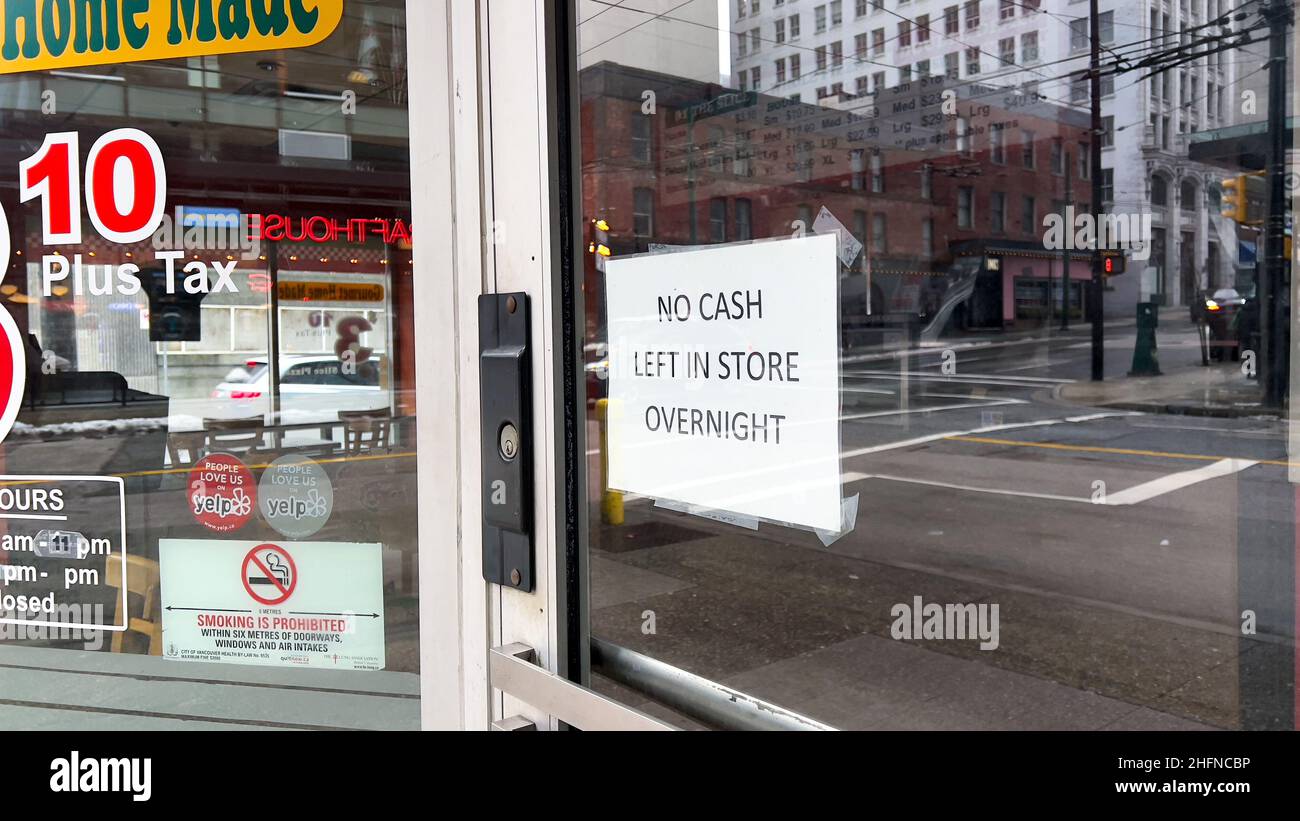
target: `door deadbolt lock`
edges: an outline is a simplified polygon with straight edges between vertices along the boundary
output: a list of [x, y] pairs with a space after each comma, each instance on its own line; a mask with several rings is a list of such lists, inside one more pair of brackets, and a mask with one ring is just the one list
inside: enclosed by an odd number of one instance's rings
[[501, 457], [507, 461], [512, 461], [518, 453], [520, 447], [519, 432], [515, 425], [507, 422], [501, 429], [499, 437], [499, 453]]
[[481, 444], [482, 481], [483, 575], [487, 581], [528, 592], [534, 589], [531, 437], [531, 377], [529, 347], [529, 302], [525, 293], [480, 295], [479, 300]]

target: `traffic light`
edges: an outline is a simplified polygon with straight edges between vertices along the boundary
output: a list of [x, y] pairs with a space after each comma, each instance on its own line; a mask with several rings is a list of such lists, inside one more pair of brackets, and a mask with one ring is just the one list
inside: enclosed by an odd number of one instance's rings
[[588, 252], [594, 256], [597, 270], [604, 271], [604, 259], [610, 257], [612, 252], [609, 246], [609, 223], [602, 218], [591, 218], [589, 222], [589, 241]]
[[1243, 224], [1249, 222], [1249, 208], [1246, 175], [1238, 175], [1223, 180], [1222, 185], [1223, 193], [1221, 201], [1221, 216]]
[[1108, 277], [1125, 273], [1126, 269], [1126, 257], [1121, 253], [1119, 254], [1105, 254], [1103, 257], [1103, 274]]

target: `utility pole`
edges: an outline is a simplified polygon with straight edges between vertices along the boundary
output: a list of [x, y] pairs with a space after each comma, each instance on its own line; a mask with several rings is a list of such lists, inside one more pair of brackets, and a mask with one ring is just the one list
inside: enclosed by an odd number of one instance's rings
[[1088, 302], [1091, 322], [1091, 381], [1104, 381], [1104, 322], [1103, 313], [1104, 291], [1104, 271], [1100, 239], [1103, 209], [1102, 198], [1101, 146], [1102, 130], [1100, 62], [1100, 27], [1099, 0], [1090, 0], [1090, 31], [1091, 47], [1090, 64], [1091, 136], [1090, 143], [1091, 207], [1094, 229], [1094, 239], [1091, 258], [1091, 279]]
[[1287, 31], [1291, 21], [1292, 8], [1289, 0], [1266, 0], [1259, 13], [1269, 24], [1269, 48], [1268, 125], [1270, 150], [1267, 162], [1269, 196], [1265, 228], [1265, 264], [1257, 285], [1260, 315], [1260, 373], [1265, 407], [1281, 408], [1287, 393], [1287, 364], [1289, 325], [1281, 295], [1285, 285], [1285, 275], [1288, 262], [1285, 251], [1286, 207], [1285, 181], [1287, 148], [1290, 138], [1286, 117], [1287, 89]]
[[[1061, 307], [1062, 313], [1060, 330], [1069, 330], [1069, 322], [1071, 271], [1071, 252], [1072, 240], [1067, 239], [1063, 244], [1063, 266]], [[1064, 147], [1063, 139], [1062, 152], [1064, 156], [1064, 170], [1065, 178], [1064, 201], [1068, 213], [1073, 213], [1072, 192], [1072, 164], [1071, 155], [1068, 149]], [[1073, 232], [1074, 228], [1072, 223], [1067, 222], [1063, 228], [1068, 232]]]

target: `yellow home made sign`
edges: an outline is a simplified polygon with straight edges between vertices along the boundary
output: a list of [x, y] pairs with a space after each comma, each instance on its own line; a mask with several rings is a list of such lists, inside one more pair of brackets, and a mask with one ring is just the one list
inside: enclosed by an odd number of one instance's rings
[[304, 47], [320, 43], [334, 31], [342, 18], [343, 0], [0, 0], [0, 74], [185, 57]]

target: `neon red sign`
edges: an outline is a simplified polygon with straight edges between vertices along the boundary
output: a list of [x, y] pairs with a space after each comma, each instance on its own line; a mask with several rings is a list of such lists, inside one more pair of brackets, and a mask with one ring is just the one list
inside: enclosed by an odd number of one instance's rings
[[410, 245], [412, 228], [403, 219], [350, 219], [340, 220], [324, 216], [292, 217], [272, 214], [256, 216], [252, 224], [253, 238], [274, 241], [325, 243], [344, 242], [362, 244], [373, 238], [379, 238], [387, 245]]

